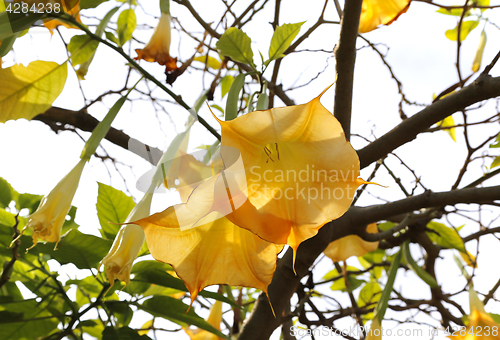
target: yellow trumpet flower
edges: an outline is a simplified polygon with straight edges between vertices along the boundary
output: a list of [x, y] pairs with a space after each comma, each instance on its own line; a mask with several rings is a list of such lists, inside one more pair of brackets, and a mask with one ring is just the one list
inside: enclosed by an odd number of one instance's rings
[[362, 10], [360, 18], [359, 33], [364, 33], [372, 31], [381, 25], [389, 25], [394, 21], [402, 14], [406, 12], [409, 7], [411, 0], [364, 0], [362, 6]]
[[[222, 301], [216, 301], [210, 309], [210, 313], [206, 321], [212, 326], [216, 329], [220, 331], [220, 325], [222, 321]], [[186, 333], [187, 333], [191, 340], [221, 340], [223, 339], [214, 334], [204, 330], [198, 329], [190, 330], [192, 329], [184, 329]]]
[[142, 59], [149, 62], [156, 62], [161, 65], [165, 65], [167, 71], [171, 71], [177, 69], [176, 58], [172, 58], [169, 53], [171, 38], [171, 18], [170, 14], [162, 12], [159, 22], [150, 40], [144, 48], [135, 50], [138, 55], [135, 59], [140, 60]]
[[[116, 278], [117, 279], [124, 282], [128, 285], [130, 281], [130, 275], [132, 264], [137, 257], [145, 241], [145, 234], [140, 226], [132, 224], [128, 224], [121, 227], [115, 238], [112, 246], [109, 252], [100, 263], [98, 271], [101, 265], [105, 266], [106, 275], [112, 286]], [[127, 222], [149, 215], [152, 193], [148, 192], [130, 213], [125, 222]]]
[[[369, 242], [365, 241], [356, 235], [349, 235], [338, 240], [331, 242], [328, 247], [324, 250], [324, 254], [335, 262], [348, 260], [347, 259], [352, 256], [356, 256], [358, 257], [363, 256], [369, 252], [377, 249], [380, 242]], [[366, 230], [370, 233], [378, 233], [377, 223], [373, 223], [368, 225]]]
[[43, 197], [38, 208], [34, 213], [30, 215], [27, 223], [21, 233], [28, 228], [33, 228], [32, 238], [33, 240], [33, 245], [30, 249], [36, 245], [39, 239], [50, 242], [56, 242], [55, 249], [57, 248], [57, 244], [61, 238], [61, 230], [71, 206], [72, 201], [78, 186], [82, 172], [87, 160], [80, 160], [78, 164], [63, 178], [47, 196]]
[[496, 323], [492, 318], [485, 310], [483, 304], [472, 287], [469, 288], [470, 308], [471, 312], [469, 316], [468, 323], [466, 329], [457, 332], [452, 336], [448, 336], [449, 339], [468, 340], [474, 340], [478, 339], [485, 340], [496, 340], [500, 339], [500, 324]]

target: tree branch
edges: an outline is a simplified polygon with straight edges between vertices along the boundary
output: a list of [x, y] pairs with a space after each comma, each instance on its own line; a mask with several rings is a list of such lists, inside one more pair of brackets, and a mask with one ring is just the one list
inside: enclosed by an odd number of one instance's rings
[[360, 160], [361, 168], [365, 167], [385, 156], [390, 152], [407, 143], [416, 138], [417, 135], [452, 114], [480, 101], [500, 96], [500, 77], [492, 77], [486, 74], [478, 77], [474, 82], [460, 90], [445, 97], [428, 106], [413, 116], [403, 121], [393, 129], [377, 140], [358, 151]]
[[302, 277], [308, 273], [310, 267], [330, 242], [352, 234], [362, 235], [367, 224], [371, 223], [397, 215], [414, 211], [419, 209], [437, 206], [454, 205], [460, 203], [478, 203], [500, 199], [500, 185], [486, 188], [469, 188], [446, 192], [435, 193], [429, 192], [390, 203], [365, 207], [353, 207], [339, 219], [330, 222], [321, 228], [316, 236], [302, 243], [298, 250], [295, 265], [296, 276], [292, 267], [292, 251], [290, 250], [279, 260], [272, 282], [268, 288], [269, 298], [276, 314], [276, 319], [272, 313], [267, 298], [264, 294], [260, 295], [252, 311], [251, 315], [243, 326], [238, 340], [261, 339], [267, 339], [272, 333], [284, 320], [287, 305], [298, 286]]
[[[56, 133], [61, 130], [65, 130], [64, 125], [70, 125], [83, 131], [92, 132], [100, 121], [84, 111], [74, 111], [56, 107], [51, 107], [44, 113], [36, 116], [32, 119], [43, 122], [51, 127]], [[112, 143], [130, 151], [143, 158], [155, 166], [163, 153], [161, 150], [142, 143], [132, 138], [120, 130], [111, 127], [105, 138]]]
[[362, 4], [362, 0], [351, 0], [345, 2], [345, 6], [341, 21], [341, 27], [339, 43], [335, 53], [337, 65], [336, 67], [337, 73], [337, 78], [335, 90], [334, 114], [343, 128], [347, 140], [350, 140], [350, 133], [353, 87], [354, 70], [356, 55], [356, 42], [358, 34], [358, 30]]

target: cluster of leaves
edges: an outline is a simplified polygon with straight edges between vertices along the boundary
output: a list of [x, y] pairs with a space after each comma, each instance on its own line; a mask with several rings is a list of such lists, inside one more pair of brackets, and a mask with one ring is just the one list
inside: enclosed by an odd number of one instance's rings
[[[209, 324], [192, 309], [187, 312], [188, 307], [181, 299], [187, 290], [182, 280], [170, 274], [173, 270], [169, 265], [152, 260], [143, 260], [135, 264], [132, 269], [133, 279], [127, 287], [118, 281], [111, 287], [102, 274], [95, 271], [103, 257], [108, 253], [119, 226], [107, 222], [122, 223], [135, 204], [131, 197], [107, 185], [100, 184], [97, 205], [98, 216], [101, 223], [101, 237], [82, 233], [74, 220], [76, 208], [72, 207], [63, 228], [64, 235], [55, 251], [53, 244], [40, 244], [26, 252], [33, 243], [28, 230], [13, 247], [9, 247], [13, 239], [26, 223], [28, 215], [35, 211], [42, 196], [16, 192], [5, 179], [0, 178], [0, 261], [3, 265], [0, 282], [0, 339], [18, 340], [33, 339], [58, 339], [71, 335], [81, 338], [82, 334], [88, 334], [98, 339], [149, 339], [146, 332], [162, 324], [162, 319], [176, 323], [183, 327], [193, 325], [223, 337], [222, 333]], [[149, 319], [139, 332], [128, 327], [136, 310], [141, 310], [149, 314]], [[233, 301], [218, 293], [202, 291], [201, 296], [222, 301], [239, 308]], [[63, 271], [50, 269], [53, 264], [57, 267], [73, 264], [78, 270]], [[146, 248], [141, 255], [147, 255]], [[124, 292], [118, 296], [120, 290]]]

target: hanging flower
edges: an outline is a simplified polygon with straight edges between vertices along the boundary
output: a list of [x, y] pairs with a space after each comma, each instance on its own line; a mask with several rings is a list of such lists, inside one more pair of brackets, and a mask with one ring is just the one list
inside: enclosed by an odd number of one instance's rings
[[364, 33], [372, 31], [381, 25], [389, 25], [394, 21], [402, 14], [408, 10], [411, 0], [364, 0], [362, 6], [361, 17], [360, 15], [359, 33]]
[[[115, 238], [112, 246], [109, 252], [100, 263], [98, 269], [103, 265], [105, 266], [106, 274], [109, 282], [113, 285], [115, 279], [125, 282], [128, 285], [130, 281], [130, 275], [132, 264], [137, 257], [145, 241], [145, 236], [141, 227], [133, 224], [128, 224], [121, 227]], [[127, 218], [126, 222], [140, 218], [149, 215], [152, 196], [148, 191], [140, 202], [136, 205]]]
[[[314, 236], [323, 225], [341, 216], [349, 209], [357, 187], [366, 182], [359, 178], [360, 168], [358, 156], [346, 138], [339, 122], [321, 103], [320, 98], [325, 91], [308, 103], [299, 105], [252, 112], [230, 121], [221, 121], [221, 155], [226, 164], [228, 159], [225, 147], [230, 146], [240, 151], [247, 185], [238, 193], [231, 191], [234, 207], [240, 206], [226, 217], [240, 227], [247, 229], [268, 241], [278, 244], [288, 244], [294, 251], [294, 256], [300, 243]], [[213, 208], [217, 209], [217, 201]]]
[[[347, 260], [349, 257], [354, 256], [358, 257], [363, 256], [369, 252], [377, 249], [380, 242], [369, 242], [365, 241], [356, 235], [350, 235], [337, 240], [330, 243], [328, 247], [324, 250], [324, 254], [328, 257], [334, 262], [343, 261]], [[373, 223], [368, 225], [366, 230], [370, 233], [378, 233], [377, 223]]]
[[[215, 302], [210, 309], [209, 317], [206, 320], [208, 324], [209, 324], [217, 330], [220, 331], [220, 325], [222, 321], [222, 301], [215, 301]], [[186, 334], [187, 333], [191, 340], [221, 340], [223, 339], [214, 334], [210, 332], [204, 330], [198, 329], [193, 330], [191, 329], [185, 329]]]
[[49, 242], [56, 242], [55, 249], [61, 238], [61, 231], [67, 215], [71, 207], [72, 201], [78, 186], [83, 169], [87, 160], [80, 160], [78, 164], [63, 178], [47, 196], [43, 197], [38, 208], [34, 213], [30, 215], [27, 223], [20, 234], [29, 227], [33, 230], [32, 234], [33, 244], [29, 249], [33, 248], [37, 243], [39, 239]]
[[233, 286], [244, 286], [260, 289], [266, 293], [276, 267], [277, 255], [284, 247], [263, 240], [250, 232], [235, 225], [219, 213], [214, 212], [199, 220], [195, 227], [182, 231], [179, 226], [178, 219], [186, 219], [190, 216], [178, 216], [183, 213], [188, 215], [192, 214], [187, 208], [177, 212], [174, 205], [163, 212], [135, 222], [143, 228], [149, 249], [153, 257], [157, 260], [171, 264], [178, 276], [183, 280], [191, 295], [191, 304], [202, 289], [212, 284], [227, 284]]
[[[80, 5], [79, 1], [75, 3], [75, 1], [71, 1], [70, 5], [74, 6], [68, 9], [67, 2], [69, 1], [61, 1], [62, 11], [74, 17], [76, 21], [81, 23], [80, 14], [79, 16], [80, 9]], [[57, 19], [53, 19], [48, 21], [44, 22], [44, 26], [49, 30], [52, 36], [54, 28], [59, 26], [63, 26], [67, 28], [73, 28], [78, 29], [78, 28], [65, 22], [61, 21]], [[48, 2], [51, 3], [54, 7], [54, 3]]]
[[378, 317], [377, 316], [373, 318], [370, 328], [367, 332], [367, 336], [366, 336], [365, 340], [381, 340], [382, 338], [382, 330], [381, 323]]
[[159, 22], [150, 40], [144, 49], [135, 49], [138, 56], [134, 59], [138, 60], [142, 59], [149, 62], [156, 62], [161, 65], [165, 65], [167, 71], [171, 71], [177, 69], [177, 64], [176, 66], [177, 59], [170, 56], [169, 52], [171, 40], [171, 19], [170, 14], [162, 12]]
[[222, 129], [221, 154], [225, 169], [199, 185], [191, 194], [187, 203], [173, 206], [162, 212], [136, 222], [145, 229], [150, 250], [155, 247], [164, 248], [164, 240], [148, 238], [146, 228], [176, 228], [180, 231], [199, 227], [201, 218], [206, 224], [223, 217], [234, 225], [248, 230], [270, 243], [291, 245], [295, 256], [299, 243], [314, 236], [323, 225], [343, 215], [349, 207], [358, 186], [366, 182], [358, 178], [360, 169], [357, 154], [346, 139], [339, 122], [320, 103], [321, 95], [306, 104], [249, 113], [231, 121], [221, 122]]
[[469, 290], [470, 308], [471, 312], [468, 319], [467, 329], [459, 332], [454, 332], [457, 334], [447, 337], [451, 339], [472, 340], [478, 339], [487, 340], [498, 340], [500, 337], [500, 324], [494, 321], [492, 317], [485, 311], [483, 304], [472, 287], [470, 287]]

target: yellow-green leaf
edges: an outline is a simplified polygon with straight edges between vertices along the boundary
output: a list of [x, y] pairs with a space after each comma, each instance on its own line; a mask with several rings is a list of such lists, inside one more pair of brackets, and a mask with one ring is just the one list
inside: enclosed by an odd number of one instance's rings
[[455, 126], [455, 124], [454, 120], [452, 116], [449, 116], [442, 120], [436, 124], [440, 127], [451, 127], [453, 128], [446, 129], [445, 131], [450, 135], [454, 142], [456, 142], [456, 138], [455, 129], [451, 126]]
[[[358, 307], [362, 307], [366, 306], [370, 307], [379, 302], [382, 294], [382, 290], [380, 286], [377, 282], [369, 282], [363, 286], [359, 294], [358, 301]], [[364, 315], [364, 319], [372, 319], [374, 315], [373, 312]]]
[[0, 122], [6, 122], [7, 120], [24, 118], [29, 120], [50, 108], [55, 100], [63, 90], [67, 76], [67, 67], [66, 62], [60, 65], [54, 62], [40, 61], [34, 61], [26, 67], [22, 65], [17, 65], [4, 69], [0, 69]]
[[215, 46], [220, 50], [220, 53], [231, 58], [233, 60], [237, 62], [241, 62], [250, 65], [254, 68], [253, 57], [253, 52], [251, 48], [251, 40], [246, 33], [235, 27], [231, 27], [223, 34]]
[[136, 15], [133, 9], [128, 9], [121, 12], [118, 19], [117, 23], [118, 27], [117, 31], [120, 44], [122, 46], [129, 40], [130, 40], [135, 29], [137, 24]]
[[279, 58], [284, 56], [283, 54], [288, 48], [299, 32], [301, 27], [305, 22], [299, 22], [301, 23], [289, 24], [285, 24], [281, 26], [277, 27], [272, 37], [270, 46], [269, 51], [269, 60], [265, 62], [266, 65], [271, 61]]
[[480, 40], [473, 63], [472, 67], [472, 71], [475, 72], [479, 71], [481, 64], [483, 54], [487, 39], [487, 37], [485, 31], [483, 30], [481, 34]]
[[226, 76], [222, 78], [221, 83], [221, 98], [223, 98], [229, 91], [234, 80], [234, 77], [230, 75], [226, 75]]
[[431, 231], [426, 232], [430, 239], [436, 244], [442, 247], [447, 248], [453, 248], [458, 250], [461, 252], [465, 252], [465, 247], [462, 239], [459, 235], [456, 230], [438, 222], [432, 221], [427, 224], [427, 228], [431, 230]]
[[[460, 30], [460, 41], [464, 41], [467, 37], [470, 32], [478, 26], [479, 22], [478, 20], [470, 20], [468, 21], [464, 21], [461, 23]], [[458, 29], [458, 24], [454, 29], [448, 30], [445, 33], [446, 37], [451, 40], [453, 41], [457, 41], [458, 33], [457, 35]]]
[[500, 156], [497, 156], [492, 163], [490, 167], [491, 169], [496, 167], [500, 165]]
[[[221, 64], [218, 60], [213, 57], [206, 55], [202, 56], [199, 56], [194, 59], [194, 61], [198, 61], [202, 63], [207, 65], [210, 68], [217, 70], [220, 68]], [[207, 60], [208, 58], [208, 62]]]

